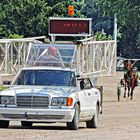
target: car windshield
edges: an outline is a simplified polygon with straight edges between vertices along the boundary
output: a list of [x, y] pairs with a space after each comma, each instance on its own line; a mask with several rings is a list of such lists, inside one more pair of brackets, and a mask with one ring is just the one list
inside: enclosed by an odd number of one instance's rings
[[17, 85], [37, 85], [54, 86], [75, 86], [75, 77], [74, 73], [70, 71], [56, 70], [23, 70], [20, 74], [18, 78], [17, 79], [14, 84]]

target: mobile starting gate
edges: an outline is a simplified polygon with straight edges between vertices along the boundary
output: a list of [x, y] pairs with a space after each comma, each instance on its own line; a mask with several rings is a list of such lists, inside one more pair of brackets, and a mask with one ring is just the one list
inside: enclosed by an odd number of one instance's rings
[[48, 46], [52, 45], [58, 48], [59, 56], [61, 59], [63, 63], [70, 63], [65, 65], [65, 66], [69, 66], [71, 68], [75, 68], [80, 76], [91, 76], [110, 75], [114, 75], [116, 70], [116, 46], [114, 41], [94, 41], [86, 39], [87, 40], [80, 40], [77, 45], [71, 44], [46, 44], [39, 42], [35, 40], [11, 40], [7, 39], [9, 40], [0, 40], [1, 61], [0, 66], [0, 74], [16, 74], [22, 67], [26, 67], [28, 66], [40, 56], [48, 47]]
[[[48, 22], [51, 24], [49, 28], [49, 34], [52, 38], [52, 42], [49, 43], [51, 44], [44, 44], [36, 39], [45, 38], [44, 36], [42, 37], [27, 38], [19, 39], [0, 39], [0, 74], [10, 74], [12, 75], [17, 73], [22, 67], [26, 67], [29, 66], [31, 61], [33, 62], [36, 58], [40, 56], [44, 51], [47, 51], [47, 47], [50, 45], [55, 45], [58, 50], [58, 54], [60, 59], [64, 65], [64, 66], [68, 66], [71, 68], [75, 68], [78, 74], [83, 77], [87, 76], [94, 77], [100, 76], [115, 75], [116, 69], [116, 41], [114, 40], [108, 41], [96, 41], [92, 38], [88, 38], [88, 36], [91, 36], [91, 19], [85, 19], [84, 21], [79, 18], [75, 20], [75, 18], [57, 19], [59, 18], [49, 18], [52, 19]], [[60, 36], [85, 36], [85, 39], [76, 41], [76, 42], [69, 44], [53, 42], [55, 41], [55, 35]], [[58, 28], [63, 30], [63, 32], [57, 28], [53, 29], [55, 28], [52, 26], [56, 26], [57, 23], [62, 28]], [[72, 35], [71, 30], [75, 31]], [[70, 63], [68, 64], [65, 63]]]

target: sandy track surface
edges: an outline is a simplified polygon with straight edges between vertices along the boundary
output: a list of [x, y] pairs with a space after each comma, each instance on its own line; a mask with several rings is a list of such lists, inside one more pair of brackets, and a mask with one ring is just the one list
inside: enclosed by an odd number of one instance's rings
[[103, 105], [103, 114], [100, 115], [99, 126], [97, 129], [87, 129], [85, 123], [80, 123], [80, 128], [78, 131], [74, 131], [68, 130], [67, 129], [65, 124], [34, 124], [32, 128], [29, 129], [25, 129], [21, 127], [20, 122], [10, 122], [10, 127], [7, 129], [0, 129], [0, 140], [80, 140], [133, 140], [140, 140], [140, 87], [136, 87], [134, 94], [134, 99], [131, 101], [128, 97], [124, 99], [122, 94], [120, 103], [117, 101], [116, 90], [117, 84], [121, 78], [122, 77], [122, 73], [116, 73], [118, 74], [114, 77], [107, 77], [101, 78], [98, 80], [98, 84], [103, 86], [104, 90]]

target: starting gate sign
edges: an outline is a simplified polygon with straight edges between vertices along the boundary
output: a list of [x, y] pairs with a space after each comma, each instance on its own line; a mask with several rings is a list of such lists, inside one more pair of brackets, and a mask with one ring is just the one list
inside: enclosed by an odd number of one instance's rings
[[50, 18], [49, 19], [49, 31], [48, 31], [50, 36], [91, 36], [91, 25], [92, 19], [90, 18], [57, 18], [52, 17]]

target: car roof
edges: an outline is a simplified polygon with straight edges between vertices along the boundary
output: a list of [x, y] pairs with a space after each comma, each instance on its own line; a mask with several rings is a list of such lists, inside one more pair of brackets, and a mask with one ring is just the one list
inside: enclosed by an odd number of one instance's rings
[[62, 67], [50, 67], [46, 66], [48, 67], [44, 66], [36, 66], [32, 67], [23, 68], [20, 70], [57, 70], [70, 71], [75, 72], [75, 69], [66, 68]]

